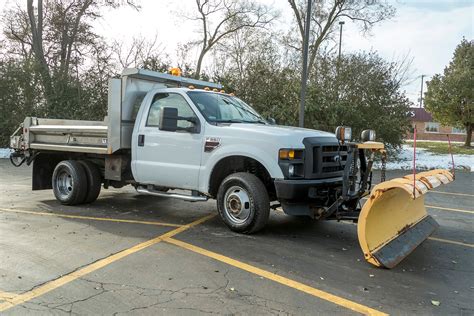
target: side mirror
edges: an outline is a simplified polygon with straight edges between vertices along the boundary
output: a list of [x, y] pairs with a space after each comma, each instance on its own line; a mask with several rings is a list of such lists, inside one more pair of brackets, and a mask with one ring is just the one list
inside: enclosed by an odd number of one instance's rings
[[274, 118], [270, 117], [268, 119], [267, 117], [267, 122], [271, 125], [276, 125], [276, 120]]
[[167, 107], [163, 107], [160, 112], [159, 123], [159, 130], [170, 131], [174, 132], [178, 129], [177, 125], [178, 121], [178, 109], [176, 108]]

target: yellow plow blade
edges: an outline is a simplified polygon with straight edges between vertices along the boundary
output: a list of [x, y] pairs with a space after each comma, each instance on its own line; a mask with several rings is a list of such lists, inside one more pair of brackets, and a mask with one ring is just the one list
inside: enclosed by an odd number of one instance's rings
[[438, 169], [420, 173], [415, 176], [415, 186], [412, 174], [402, 178], [398, 178], [383, 182], [377, 185], [372, 189], [369, 199], [364, 205], [359, 216], [358, 225], [358, 238], [366, 260], [376, 266], [388, 268], [393, 268], [427, 238], [428, 238], [439, 225], [432, 217], [428, 215], [424, 203], [424, 194], [442, 184], [446, 184], [454, 180], [452, 175], [448, 170]]

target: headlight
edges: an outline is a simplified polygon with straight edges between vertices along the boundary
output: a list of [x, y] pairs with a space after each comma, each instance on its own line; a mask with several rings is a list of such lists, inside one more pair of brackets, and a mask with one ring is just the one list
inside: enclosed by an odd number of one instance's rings
[[373, 130], [367, 129], [369, 130], [366, 130], [362, 131], [361, 136], [361, 140], [362, 142], [371, 141], [375, 141], [376, 137], [376, 132]]
[[303, 157], [303, 150], [299, 149], [280, 149], [279, 152], [279, 159], [282, 160], [289, 160], [302, 159]]
[[336, 129], [335, 134], [337, 139], [342, 142], [346, 141], [350, 141], [352, 138], [352, 132], [351, 127], [343, 126], [338, 126]]

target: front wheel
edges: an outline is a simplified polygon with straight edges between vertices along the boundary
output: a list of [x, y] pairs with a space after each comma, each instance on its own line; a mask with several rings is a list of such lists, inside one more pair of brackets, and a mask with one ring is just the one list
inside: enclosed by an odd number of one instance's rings
[[225, 178], [219, 188], [217, 195], [217, 206], [220, 216], [226, 225], [233, 231], [241, 233], [254, 233], [262, 229], [266, 224], [269, 218], [270, 206], [269, 196], [265, 187], [261, 180], [253, 174], [242, 172], [232, 174]]

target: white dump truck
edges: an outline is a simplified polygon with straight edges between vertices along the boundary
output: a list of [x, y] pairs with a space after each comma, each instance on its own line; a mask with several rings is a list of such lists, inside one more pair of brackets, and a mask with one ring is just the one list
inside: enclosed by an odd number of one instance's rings
[[67, 120], [27, 117], [11, 138], [10, 146], [14, 151], [10, 158], [15, 166], [33, 163], [32, 190], [52, 189], [57, 200], [66, 205], [75, 205], [94, 202], [99, 195], [101, 188], [134, 186], [139, 193], [195, 201], [217, 200], [217, 209], [224, 223], [235, 232], [254, 233], [265, 227], [271, 208], [281, 207], [286, 214], [323, 219], [350, 220], [359, 223], [358, 232], [362, 248], [368, 261], [378, 266], [393, 267], [431, 234], [437, 224], [425, 211], [421, 195], [441, 182], [446, 183], [453, 179], [448, 171], [440, 170], [411, 179], [401, 179], [384, 182], [374, 188], [367, 203], [360, 209], [359, 200], [370, 193], [374, 154], [383, 150], [383, 144], [375, 142], [375, 131], [367, 130], [361, 134], [362, 143], [353, 143], [350, 128], [340, 126], [334, 134], [315, 130], [273, 125], [242, 100], [223, 91], [221, 85], [142, 69], [125, 69], [120, 78], [109, 79], [108, 116], [102, 121]]

